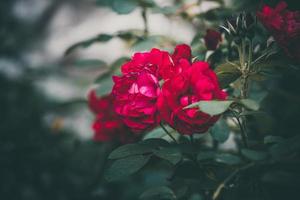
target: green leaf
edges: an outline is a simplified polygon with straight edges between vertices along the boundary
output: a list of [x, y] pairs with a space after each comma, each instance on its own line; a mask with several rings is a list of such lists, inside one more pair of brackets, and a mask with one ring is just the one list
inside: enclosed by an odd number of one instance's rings
[[182, 159], [182, 155], [180, 151], [178, 150], [180, 149], [172, 148], [162, 148], [158, 150], [153, 151], [156, 156], [169, 161], [170, 162], [175, 165], [176, 164]]
[[116, 149], [110, 153], [109, 157], [107, 158], [112, 159], [117, 159], [126, 157], [136, 155], [141, 155], [143, 154], [152, 152], [152, 149], [149, 147], [145, 145], [139, 144], [127, 144], [122, 146], [121, 146]]
[[138, 2], [135, 0], [111, 0], [111, 8], [116, 12], [119, 14], [128, 14], [132, 12], [138, 5]]
[[141, 144], [148, 146], [153, 149], [155, 149], [161, 147], [166, 147], [170, 145], [166, 140], [159, 138], [150, 138], [148, 139], [143, 139], [145, 140], [138, 142]]
[[159, 38], [155, 36], [151, 36], [146, 38], [145, 38], [141, 40], [137, 40], [137, 42], [133, 45], [133, 49], [136, 51], [141, 51], [148, 50], [154, 47], [158, 43], [159, 39]]
[[149, 155], [145, 156], [139, 155], [134, 155], [136, 156], [132, 156], [124, 158], [117, 160], [114, 161], [110, 167], [106, 170], [104, 175], [106, 180], [111, 181], [119, 180], [120, 179], [128, 176], [136, 172], [142, 168], [149, 160], [151, 156]]
[[200, 111], [204, 112], [212, 116], [214, 115], [218, 115], [226, 111], [233, 102], [234, 101], [229, 100], [225, 101], [211, 100], [213, 101], [200, 101], [196, 103], [194, 103], [184, 108], [185, 109], [191, 108], [198, 107]]
[[206, 151], [208, 152], [202, 151], [204, 152], [199, 152], [197, 156], [197, 160], [200, 161], [211, 160], [215, 158], [216, 154], [215, 152], [211, 151]]
[[242, 104], [249, 109], [256, 111], [259, 110], [259, 104], [255, 101], [251, 99], [241, 99], [240, 102]]
[[291, 138], [287, 139], [286, 139], [278, 143], [273, 145], [269, 148], [269, 152], [270, 152], [274, 160], [279, 160], [285, 157], [286, 156], [293, 154], [300, 151], [300, 135], [297, 135]]
[[242, 149], [241, 151], [242, 155], [243, 155], [250, 160], [255, 161], [259, 161], [264, 160], [268, 157], [268, 153], [267, 152], [259, 151], [248, 149]]
[[188, 199], [191, 200], [204, 200], [205, 199], [202, 195], [198, 194], [195, 194], [191, 195], [192, 196]]
[[82, 60], [78, 60], [74, 62], [74, 65], [77, 67], [104, 67], [108, 65], [103, 61], [98, 59], [80, 59]]
[[165, 136], [166, 134], [162, 128], [161, 127], [157, 127], [159, 128], [156, 128], [151, 131], [145, 135], [144, 139], [155, 138], [161, 138]]
[[102, 78], [100, 79], [102, 80], [96, 80], [98, 84], [99, 83], [101, 84], [96, 88], [96, 92], [97, 96], [100, 96], [110, 93], [110, 92], [112, 89], [113, 81], [111, 76], [106, 76]]
[[233, 65], [233, 64], [236, 64], [236, 62], [232, 62], [234, 63], [232, 64], [230, 63], [225, 63], [218, 66], [215, 70], [217, 76], [220, 84], [221, 88], [225, 88], [229, 86], [228, 85], [238, 79], [241, 75], [241, 73], [237, 67]]
[[238, 156], [227, 153], [224, 153], [216, 155], [216, 159], [214, 159], [218, 162], [230, 165], [234, 165], [239, 164], [241, 163], [241, 159]]
[[113, 38], [114, 37], [113, 35], [105, 34], [100, 34], [95, 37], [87, 40], [86, 40], [76, 43], [68, 48], [65, 53], [65, 55], [67, 55], [74, 51], [76, 49], [80, 47], [81, 48], [86, 48], [93, 44], [93, 43], [98, 42], [106, 42]]
[[226, 141], [229, 137], [230, 131], [228, 126], [225, 120], [226, 119], [222, 119], [218, 120], [219, 121], [215, 123], [215, 124], [211, 129], [210, 133], [213, 138], [217, 141], [222, 143]]
[[143, 200], [175, 200], [176, 198], [176, 196], [174, 192], [169, 188], [165, 186], [161, 186], [159, 187], [152, 188], [148, 190], [147, 190], [141, 194], [140, 199]]
[[282, 137], [278, 136], [277, 136], [267, 135], [269, 136], [265, 136], [264, 139], [264, 144], [269, 144], [282, 142], [284, 139]]
[[179, 5], [168, 6], [162, 7], [158, 7], [158, 6], [153, 8], [152, 11], [155, 13], [160, 13], [166, 15], [168, 15], [175, 14], [181, 6], [182, 5], [177, 4]]

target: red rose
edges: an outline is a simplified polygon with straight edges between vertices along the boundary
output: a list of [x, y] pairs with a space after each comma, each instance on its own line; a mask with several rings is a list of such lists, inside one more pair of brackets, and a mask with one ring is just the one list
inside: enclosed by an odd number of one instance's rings
[[157, 111], [157, 105], [156, 107], [157, 98], [160, 92], [158, 78], [147, 70], [141, 70], [143, 71], [126, 74], [120, 77], [113, 76], [114, 84], [112, 92], [115, 98], [114, 108], [116, 113], [120, 115], [124, 123], [129, 127], [135, 132], [140, 132], [151, 129], [155, 127], [159, 121]]
[[205, 36], [204, 37], [205, 44], [208, 50], [216, 50], [219, 45], [219, 44], [222, 40], [221, 34], [217, 31], [210, 29], [208, 29]]
[[159, 71], [160, 76], [165, 80], [167, 80], [171, 78], [185, 70], [190, 66], [192, 56], [191, 53], [191, 49], [188, 45], [184, 44], [182, 44], [176, 46], [174, 52], [171, 57], [171, 63], [169, 64], [164, 64], [160, 66]]
[[278, 3], [276, 7], [272, 8], [266, 5], [263, 6], [262, 11], [257, 13], [257, 16], [260, 21], [265, 27], [273, 36], [279, 45], [283, 48], [287, 55], [300, 61], [300, 47], [299, 49], [300, 43], [300, 11], [291, 11], [287, 10], [287, 3], [283, 2]]
[[188, 109], [182, 109], [185, 107], [201, 100], [210, 100], [217, 99], [222, 100], [226, 99], [227, 94], [220, 89], [216, 74], [209, 68], [209, 64], [205, 62], [196, 62], [186, 70], [165, 82], [158, 100], [158, 108], [160, 112], [161, 118], [180, 133], [190, 135], [196, 133], [203, 133], [218, 120], [219, 116], [211, 116], [205, 113], [201, 112], [196, 108]]
[[131, 60], [128, 62], [122, 65], [121, 70], [123, 74], [127, 74], [136, 72], [147, 71], [150, 73], [154, 74], [156, 77], [160, 77], [159, 73], [159, 69], [162, 65], [167, 66], [172, 65], [172, 59], [169, 54], [168, 52], [153, 48], [150, 52], [135, 53]]
[[89, 93], [88, 99], [88, 103], [91, 110], [96, 114], [96, 118], [93, 123], [92, 127], [94, 131], [94, 135], [93, 139], [96, 141], [110, 141], [115, 140], [124, 143], [132, 142], [138, 137], [128, 129], [117, 114], [114, 112], [113, 105], [113, 99], [112, 95], [102, 96], [104, 97], [99, 98], [96, 96], [96, 92], [94, 90]]

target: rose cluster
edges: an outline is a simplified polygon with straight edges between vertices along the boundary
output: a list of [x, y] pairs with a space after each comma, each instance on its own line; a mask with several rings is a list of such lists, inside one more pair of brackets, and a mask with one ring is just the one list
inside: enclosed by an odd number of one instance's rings
[[283, 2], [279, 2], [275, 8], [270, 7], [266, 5], [263, 6], [262, 10], [257, 13], [257, 16], [260, 21], [265, 27], [272, 35], [276, 41], [283, 49], [287, 55], [296, 60], [300, 63], [300, 47], [299, 49], [300, 43], [300, 11], [289, 11], [287, 8], [287, 3], [282, 1]]
[[121, 76], [113, 76], [114, 83], [111, 95], [98, 99], [93, 91], [89, 97], [90, 107], [96, 114], [96, 120], [93, 126], [95, 133], [95, 139], [103, 141], [109, 140], [117, 137], [121, 137], [123, 142], [128, 142], [128, 135], [132, 135], [135, 138], [142, 133], [152, 129], [162, 122], [166, 123], [176, 130], [181, 134], [190, 135], [196, 133], [204, 133], [218, 120], [219, 116], [211, 116], [202, 112], [197, 108], [184, 109], [187, 105], [203, 100], [207, 101], [212, 100], [226, 100], [227, 94], [220, 89], [216, 75], [207, 62], [200, 61], [192, 62], [191, 48], [188, 45], [182, 44], [175, 47], [173, 54], [155, 48], [148, 52], [135, 53], [131, 60], [121, 66]]

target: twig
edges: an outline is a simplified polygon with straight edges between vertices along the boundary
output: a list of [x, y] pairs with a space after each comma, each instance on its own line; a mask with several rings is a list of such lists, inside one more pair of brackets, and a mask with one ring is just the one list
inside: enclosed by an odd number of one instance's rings
[[142, 10], [142, 12], [141, 13], [144, 24], [144, 36], [147, 37], [149, 32], [148, 23], [147, 12], [147, 8], [143, 7]]
[[231, 180], [241, 171], [245, 170], [255, 165], [253, 164], [255, 163], [250, 163], [242, 167], [237, 169], [226, 178], [217, 188], [213, 194], [213, 195], [212, 199], [215, 200], [217, 199], [222, 191], [222, 189], [226, 187]]

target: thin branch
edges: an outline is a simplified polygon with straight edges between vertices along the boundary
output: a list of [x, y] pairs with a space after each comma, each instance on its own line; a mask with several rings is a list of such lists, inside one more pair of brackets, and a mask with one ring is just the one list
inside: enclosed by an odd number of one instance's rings
[[254, 163], [250, 163], [242, 167], [237, 169], [226, 178], [217, 188], [213, 194], [213, 195], [212, 199], [215, 200], [218, 198], [222, 191], [229, 183], [238, 173], [251, 167], [254, 166]]
[[249, 147], [247, 138], [247, 134], [241, 121], [239, 117], [240, 116], [237, 116], [235, 112], [232, 110], [232, 112], [237, 121], [241, 131], [242, 140], [245, 147], [247, 148]]
[[142, 12], [141, 13], [144, 24], [144, 36], [147, 37], [149, 33], [148, 21], [147, 14], [147, 8], [143, 7], [142, 10]]

